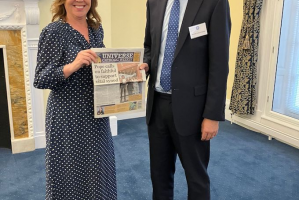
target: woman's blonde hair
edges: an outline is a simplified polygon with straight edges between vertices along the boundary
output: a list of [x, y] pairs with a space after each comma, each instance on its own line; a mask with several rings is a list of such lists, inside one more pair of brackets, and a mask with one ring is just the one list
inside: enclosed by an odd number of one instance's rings
[[[66, 21], [66, 14], [67, 16], [66, 10], [64, 5], [66, 1], [67, 0], [54, 0], [54, 1], [51, 7], [52, 15], [53, 13], [52, 22], [59, 20], [60, 19], [62, 19], [64, 21]], [[96, 0], [91, 0], [91, 7], [87, 14], [87, 21], [88, 25], [95, 29], [98, 29], [101, 23], [101, 19], [97, 11], [96, 10], [97, 4], [98, 6], [98, 1]]]

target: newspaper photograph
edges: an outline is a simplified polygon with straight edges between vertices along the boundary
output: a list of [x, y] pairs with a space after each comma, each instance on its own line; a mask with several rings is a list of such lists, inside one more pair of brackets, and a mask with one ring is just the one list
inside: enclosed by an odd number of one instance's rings
[[93, 79], [94, 85], [94, 114], [95, 118], [107, 117], [119, 114], [137, 112], [145, 111], [145, 86], [146, 76], [144, 70], [139, 70], [139, 66], [143, 61], [143, 56], [144, 52], [143, 48], [114, 49], [110, 48], [93, 48], [92, 50], [97, 54], [98, 58], [97, 63], [92, 64]]

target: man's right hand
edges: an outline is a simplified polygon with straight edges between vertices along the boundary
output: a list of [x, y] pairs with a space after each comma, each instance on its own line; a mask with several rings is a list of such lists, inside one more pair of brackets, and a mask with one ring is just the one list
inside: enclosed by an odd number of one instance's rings
[[139, 69], [142, 70], [144, 69], [146, 73], [149, 71], [149, 67], [147, 63], [143, 63], [139, 65]]

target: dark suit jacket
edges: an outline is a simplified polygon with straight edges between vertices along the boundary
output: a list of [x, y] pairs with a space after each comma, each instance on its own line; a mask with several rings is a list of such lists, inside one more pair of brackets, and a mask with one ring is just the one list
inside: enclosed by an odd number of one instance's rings
[[[200, 133], [202, 119], [206, 118], [219, 121], [225, 120], [224, 113], [225, 107], [229, 54], [229, 43], [231, 24], [228, 0], [189, 0], [187, 6], [180, 31], [171, 72], [172, 92], [172, 104], [174, 120], [176, 129], [180, 135], [188, 135], [196, 133]], [[147, 0], [147, 19], [144, 45], [145, 51], [144, 62], [149, 65], [149, 78], [146, 123], [150, 123], [153, 105], [155, 84], [157, 75], [157, 68], [161, 43], [161, 39], [162, 29], [167, 0]], [[189, 27], [202, 23], [206, 23], [208, 35], [191, 39], [189, 32]]]

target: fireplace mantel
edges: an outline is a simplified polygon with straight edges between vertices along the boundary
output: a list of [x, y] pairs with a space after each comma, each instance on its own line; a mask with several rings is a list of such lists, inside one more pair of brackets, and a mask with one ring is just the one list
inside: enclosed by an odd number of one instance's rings
[[0, 10], [0, 24], [3, 26], [8, 25], [6, 26], [27, 25], [39, 25], [39, 19], [40, 15], [39, 11], [38, 2], [40, 0], [0, 0], [1, 5]]
[[[11, 134], [12, 149], [13, 153], [17, 153], [31, 151], [37, 148], [45, 147], [45, 137], [43, 92], [32, 87], [36, 63], [36, 59], [39, 33], [39, 16], [40, 16], [38, 4], [38, 0], [0, 0], [1, 7], [0, 8], [0, 31], [4, 30], [8, 31], [12, 30], [16, 30], [21, 32], [20, 36], [21, 42], [23, 62], [24, 78], [24, 82], [27, 110], [28, 133], [28, 137], [19, 139], [14, 137], [14, 134]], [[11, 111], [9, 115], [12, 115]]]

